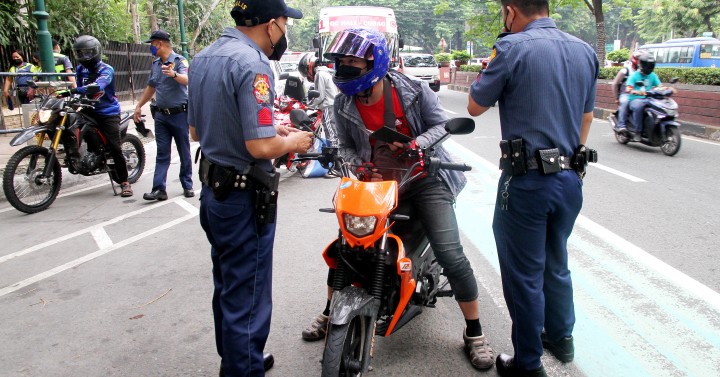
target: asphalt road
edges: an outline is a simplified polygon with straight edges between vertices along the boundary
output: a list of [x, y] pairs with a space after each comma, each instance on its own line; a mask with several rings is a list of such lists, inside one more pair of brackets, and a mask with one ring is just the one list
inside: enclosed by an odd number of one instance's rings
[[[178, 179], [179, 162], [173, 161], [168, 180], [170, 201], [146, 202], [140, 197], [152, 184], [154, 145], [147, 144], [150, 160], [132, 198], [113, 197], [108, 182], [100, 176], [64, 190], [50, 209], [36, 215], [24, 215], [0, 202], [0, 337], [4, 343], [0, 358], [0, 376], [216, 376], [219, 361], [215, 351], [211, 307], [212, 284], [209, 245], [197, 221], [198, 198], [184, 199]], [[585, 203], [569, 243], [577, 313], [575, 362], [563, 366], [550, 356], [543, 359], [550, 376], [707, 376], [720, 374], [720, 279], [716, 257], [719, 204], [714, 195], [720, 144], [685, 137], [680, 154], [667, 158], [657, 149], [616, 143], [606, 121], [594, 121], [588, 145], [598, 150], [600, 163], [590, 168], [584, 184]], [[272, 328], [267, 347], [276, 356], [276, 364], [267, 376], [319, 376], [322, 344], [301, 341], [300, 332], [324, 305], [326, 269], [320, 253], [337, 233], [335, 218], [316, 209], [329, 206], [338, 180], [285, 174], [283, 178], [274, 261], [274, 307]], [[457, 212], [465, 247], [480, 286], [482, 326], [495, 351], [511, 352], [510, 323], [504, 303], [490, 224], [498, 174], [496, 167], [500, 131], [496, 108], [476, 119], [476, 131], [470, 135], [454, 137], [445, 143], [457, 159], [472, 164], [468, 185], [458, 199]], [[442, 299], [436, 308], [427, 310], [395, 335], [377, 339], [371, 376], [447, 376], [497, 375], [495, 369], [479, 374], [466, 363], [462, 348], [463, 318], [452, 299]], [[465, 116], [466, 94], [442, 90], [439, 95], [451, 116]]]

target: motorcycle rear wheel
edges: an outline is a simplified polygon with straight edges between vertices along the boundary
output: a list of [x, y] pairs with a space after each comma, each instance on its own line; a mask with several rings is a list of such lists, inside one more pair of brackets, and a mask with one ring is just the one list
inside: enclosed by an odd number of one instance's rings
[[[121, 141], [121, 148], [125, 159], [128, 172], [128, 182], [132, 184], [138, 180], [142, 174], [145, 164], [146, 156], [143, 143], [137, 136], [128, 133]], [[119, 184], [121, 183], [114, 169], [110, 173], [113, 181]]]
[[670, 126], [666, 128], [665, 140], [660, 148], [665, 155], [669, 156], [673, 156], [678, 153], [681, 145], [681, 133], [677, 127]]
[[55, 159], [50, 178], [43, 178], [41, 183], [38, 177], [45, 170], [45, 164], [50, 153], [48, 149], [44, 147], [34, 145], [22, 148], [11, 157], [3, 174], [3, 189], [5, 196], [10, 204], [19, 211], [30, 214], [36, 213], [47, 209], [55, 200], [60, 190], [62, 179], [62, 172], [59, 163]]
[[367, 339], [368, 332], [373, 330], [368, 318], [363, 316], [356, 316], [349, 321], [351, 322], [341, 325], [337, 325], [329, 324], [329, 330], [327, 335], [322, 364], [322, 377], [358, 377], [362, 376], [362, 367], [363, 361], [370, 356], [365, 354], [365, 339]]

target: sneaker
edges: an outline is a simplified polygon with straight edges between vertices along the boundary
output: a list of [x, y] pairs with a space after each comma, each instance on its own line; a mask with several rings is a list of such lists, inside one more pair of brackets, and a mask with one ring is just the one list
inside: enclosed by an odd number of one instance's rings
[[574, 358], [574, 343], [573, 336], [565, 337], [555, 342], [551, 342], [547, 336], [547, 334], [543, 331], [541, 334], [541, 340], [544, 348], [551, 352], [555, 358], [564, 363], [572, 362]]
[[306, 329], [302, 331], [302, 339], [308, 341], [315, 341], [320, 340], [325, 338], [327, 332], [328, 322], [328, 316], [320, 313]]
[[465, 345], [465, 352], [469, 359], [471, 364], [474, 368], [482, 370], [489, 369], [495, 364], [495, 358], [494, 353], [484, 335], [473, 337], [467, 337], [464, 330], [463, 337]]

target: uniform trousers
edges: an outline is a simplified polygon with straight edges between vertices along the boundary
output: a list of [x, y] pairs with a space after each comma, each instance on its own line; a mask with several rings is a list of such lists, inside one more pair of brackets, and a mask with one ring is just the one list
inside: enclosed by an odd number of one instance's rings
[[184, 189], [192, 189], [193, 185], [192, 178], [192, 163], [189, 140], [189, 128], [187, 118], [187, 112], [182, 112], [170, 115], [166, 115], [156, 111], [154, 115], [157, 151], [152, 190], [166, 190], [166, 179], [171, 159], [171, 147], [172, 139], [174, 139], [180, 160], [180, 170], [179, 177], [181, 184]]
[[567, 242], [582, 205], [582, 181], [573, 170], [565, 170], [551, 175], [541, 175], [538, 170], [531, 170], [525, 175], [511, 177], [508, 187], [507, 210], [502, 210], [500, 204], [508, 175], [503, 173], [499, 183], [493, 223], [493, 228], [497, 249], [504, 295], [512, 323], [511, 337], [515, 353], [515, 363], [520, 369], [532, 370], [540, 367], [543, 348], [540, 335], [544, 327], [550, 339], [557, 340], [572, 334], [575, 321], [572, 282], [568, 266]]
[[200, 222], [211, 245], [211, 256], [213, 268], [214, 291], [212, 305], [214, 316], [216, 347], [227, 377], [248, 376], [264, 376], [263, 352], [270, 328], [272, 305], [272, 260], [275, 224], [257, 224], [254, 207], [254, 191], [233, 191], [222, 201], [216, 200], [208, 186], [203, 184], [201, 193]]

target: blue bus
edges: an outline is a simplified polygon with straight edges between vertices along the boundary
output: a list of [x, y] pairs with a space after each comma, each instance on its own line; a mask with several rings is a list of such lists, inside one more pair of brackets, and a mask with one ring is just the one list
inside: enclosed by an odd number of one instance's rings
[[650, 52], [655, 58], [657, 67], [720, 67], [720, 40], [710, 37], [698, 37], [694, 38], [683, 38], [671, 39], [661, 43], [641, 45], [638, 49]]

